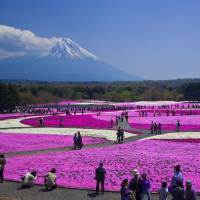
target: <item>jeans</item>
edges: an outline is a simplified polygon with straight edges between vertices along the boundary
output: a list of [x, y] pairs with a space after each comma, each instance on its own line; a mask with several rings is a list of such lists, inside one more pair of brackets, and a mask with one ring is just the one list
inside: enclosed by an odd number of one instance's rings
[[2, 183], [4, 180], [4, 170], [2, 169], [0, 169], [0, 179]]
[[147, 191], [143, 191], [141, 195], [141, 200], [144, 200], [144, 197], [147, 196], [148, 200], [150, 200], [150, 191], [148, 189]]
[[97, 179], [96, 186], [96, 193], [100, 192], [99, 191], [99, 187], [101, 182], [101, 191], [104, 192], [104, 179]]

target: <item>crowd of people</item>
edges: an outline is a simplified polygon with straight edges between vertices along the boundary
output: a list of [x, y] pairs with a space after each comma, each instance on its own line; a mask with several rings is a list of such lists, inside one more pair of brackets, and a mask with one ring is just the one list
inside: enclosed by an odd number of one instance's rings
[[[184, 180], [180, 165], [178, 165], [174, 167], [174, 174], [172, 177], [169, 187], [167, 186], [167, 182], [162, 181], [160, 189], [158, 191], [159, 196], [159, 200], [167, 200], [169, 195], [168, 194], [170, 193], [172, 197], [173, 200], [196, 200], [196, 194], [193, 188], [192, 187], [192, 182], [189, 180], [187, 180], [184, 188], [184, 184], [183, 180]], [[129, 183], [128, 179], [124, 179], [121, 184], [121, 188], [120, 190], [121, 196], [121, 200], [143, 200], [147, 197], [148, 200], [152, 199], [151, 198], [151, 185], [150, 181], [145, 174], [140, 175], [139, 171], [135, 168], [132, 173], [133, 174], [133, 178], [132, 178]]]
[[[150, 127], [151, 134], [161, 134], [162, 132], [162, 124], [160, 122], [158, 123], [152, 121]], [[177, 120], [176, 125], [176, 131], [179, 132], [180, 132], [181, 124], [179, 120]]]

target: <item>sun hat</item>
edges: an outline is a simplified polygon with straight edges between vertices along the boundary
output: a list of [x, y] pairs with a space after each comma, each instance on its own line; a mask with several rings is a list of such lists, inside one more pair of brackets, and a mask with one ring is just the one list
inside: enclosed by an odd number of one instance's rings
[[134, 175], [132, 176], [139, 175], [139, 171], [136, 169], [135, 168], [132, 172], [132, 175]]

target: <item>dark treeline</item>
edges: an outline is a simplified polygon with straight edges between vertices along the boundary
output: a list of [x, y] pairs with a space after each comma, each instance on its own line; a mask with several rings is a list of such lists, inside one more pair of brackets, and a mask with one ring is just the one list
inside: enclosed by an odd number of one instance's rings
[[185, 100], [200, 100], [200, 80], [186, 80], [185, 81], [181, 80], [161, 81], [152, 81], [130, 82], [123, 82], [101, 83], [96, 82], [90, 83], [39, 83], [35, 82], [5, 83], [0, 83], [0, 110], [9, 108], [11, 109], [17, 105], [34, 104], [41, 103], [56, 102], [65, 99], [95, 99], [99, 100], [120, 101], [138, 101], [147, 100], [151, 101], [160, 100], [174, 100], [178, 101]]

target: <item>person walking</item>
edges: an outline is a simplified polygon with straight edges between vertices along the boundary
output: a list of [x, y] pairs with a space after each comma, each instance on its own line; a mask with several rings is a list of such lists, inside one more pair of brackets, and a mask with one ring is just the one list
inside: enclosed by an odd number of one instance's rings
[[104, 186], [106, 171], [103, 166], [103, 163], [102, 162], [100, 163], [98, 169], [97, 167], [95, 171], [96, 187], [96, 194], [99, 194], [99, 187], [101, 183], [101, 192], [104, 193]]
[[6, 160], [4, 155], [2, 153], [0, 156], [0, 180], [2, 184], [4, 180], [4, 171], [6, 163]]
[[147, 196], [147, 199], [150, 200], [151, 199], [150, 196], [150, 181], [147, 179], [146, 174], [143, 174], [142, 177], [142, 189], [141, 200], [145, 199], [145, 196]]

